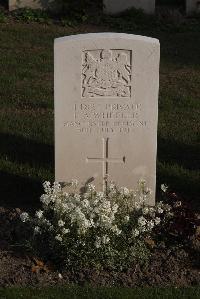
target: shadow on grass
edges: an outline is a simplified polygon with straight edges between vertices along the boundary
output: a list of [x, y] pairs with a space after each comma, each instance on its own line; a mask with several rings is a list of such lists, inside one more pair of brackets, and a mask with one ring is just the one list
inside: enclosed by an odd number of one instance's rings
[[34, 166], [39, 164], [40, 165], [44, 167], [55, 164], [54, 163], [54, 150], [52, 145], [40, 143], [27, 139], [23, 137], [9, 134], [0, 134], [0, 154], [1, 156], [6, 155], [7, 159], [17, 162], [21, 163], [25, 163], [28, 162], [29, 164]]
[[164, 139], [158, 136], [158, 150], [157, 173], [157, 189], [159, 189], [162, 183], [166, 183], [174, 192], [178, 193], [192, 205], [196, 209], [200, 210], [200, 204], [199, 199], [200, 187], [199, 182], [200, 178], [199, 165], [200, 165], [199, 154], [200, 150], [198, 145], [193, 145], [183, 144], [175, 141]]
[[[1, 169], [0, 174], [1, 189], [0, 204], [6, 207], [15, 207], [31, 209], [37, 207], [39, 203], [39, 198], [42, 193], [42, 181], [47, 180], [48, 173], [52, 173], [54, 162], [54, 153], [53, 146], [36, 142], [22, 137], [9, 134], [0, 134], [0, 155], [4, 160], [6, 165], [7, 161], [10, 163], [8, 168], [0, 165]], [[30, 167], [30, 173], [28, 172]]]
[[196, 145], [183, 144], [175, 141], [173, 140], [169, 140], [162, 138], [158, 136], [158, 158], [160, 162], [166, 162], [172, 164], [177, 164], [186, 169], [191, 170], [199, 170], [200, 160], [199, 156], [200, 150], [200, 146]]
[[20, 208], [24, 208], [28, 210], [31, 210], [39, 206], [39, 199], [43, 191], [41, 181], [32, 179], [33, 178], [22, 177], [1, 171], [0, 172], [1, 190], [0, 205], [5, 207]]

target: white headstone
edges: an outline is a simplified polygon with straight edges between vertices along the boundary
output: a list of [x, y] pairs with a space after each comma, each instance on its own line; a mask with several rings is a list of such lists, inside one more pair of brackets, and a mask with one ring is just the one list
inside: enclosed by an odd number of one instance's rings
[[131, 8], [142, 9], [145, 13], [152, 14], [155, 12], [155, 0], [104, 0], [104, 9], [105, 13], [112, 14], [116, 14], [124, 11]]
[[105, 188], [106, 179], [115, 181], [120, 186], [131, 188], [135, 187], [139, 179], [143, 178], [153, 190], [153, 199], [155, 194], [156, 174], [157, 117], [159, 77], [159, 40], [135, 35], [115, 33], [99, 33], [95, 34], [85, 34], [60, 38], [55, 39], [55, 177], [56, 181], [63, 182], [69, 181], [73, 178], [78, 179], [82, 185], [91, 178], [99, 190]]
[[186, 14], [189, 15], [195, 13], [200, 12], [200, 0], [186, 0]]

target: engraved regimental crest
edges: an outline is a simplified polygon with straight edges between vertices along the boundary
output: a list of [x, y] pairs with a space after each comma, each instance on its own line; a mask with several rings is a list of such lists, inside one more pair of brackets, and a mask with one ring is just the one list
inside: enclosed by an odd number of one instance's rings
[[82, 65], [82, 98], [95, 97], [131, 97], [131, 51], [127, 50], [89, 50], [83, 52]]

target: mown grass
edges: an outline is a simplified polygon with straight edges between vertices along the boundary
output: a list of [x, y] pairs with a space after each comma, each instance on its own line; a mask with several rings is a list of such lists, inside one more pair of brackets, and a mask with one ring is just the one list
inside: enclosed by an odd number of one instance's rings
[[198, 206], [200, 171], [199, 173], [200, 133], [199, 118], [200, 108], [200, 42], [199, 21], [195, 20], [177, 27], [173, 24], [162, 25], [155, 18], [151, 19], [143, 17], [142, 22], [139, 16], [129, 15], [129, 17], [104, 17], [104, 27], [100, 24], [93, 25], [86, 24], [71, 28], [53, 24], [49, 25], [33, 23], [24, 23], [20, 21], [10, 21], [0, 24], [0, 153], [0, 172], [1, 192], [0, 201], [1, 205], [33, 207], [39, 203], [39, 196], [42, 192], [41, 183], [45, 180], [54, 180], [54, 149], [53, 96], [53, 41], [56, 37], [83, 32], [112, 31], [119, 31], [156, 37], [160, 39], [161, 45], [160, 87], [159, 108], [158, 141], [157, 187], [162, 183], [167, 183], [175, 191], [179, 192], [185, 197]]
[[174, 298], [179, 299], [198, 299], [200, 295], [200, 288], [137, 288], [133, 289], [123, 288], [102, 288], [80, 287], [70, 287], [66, 288], [62, 287], [42, 288], [38, 289], [28, 288], [14, 288], [0, 289], [0, 299], [39, 299], [76, 299], [80, 298], [87, 299], [126, 299], [155, 299], [170, 299]]

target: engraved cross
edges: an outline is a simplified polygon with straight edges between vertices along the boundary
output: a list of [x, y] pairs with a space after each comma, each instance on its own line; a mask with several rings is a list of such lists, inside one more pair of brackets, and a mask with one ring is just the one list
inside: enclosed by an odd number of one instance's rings
[[103, 184], [103, 190], [105, 191], [107, 188], [107, 178], [109, 173], [108, 169], [109, 163], [125, 163], [125, 156], [124, 156], [121, 158], [109, 158], [109, 146], [108, 148], [109, 142], [109, 138], [102, 138], [103, 146], [103, 153], [101, 158], [93, 157], [91, 158], [87, 157], [85, 162], [102, 163]]

